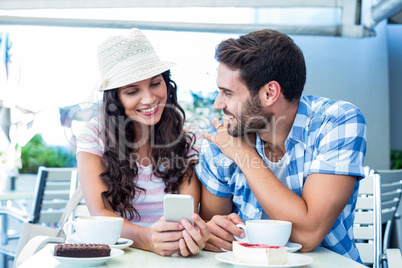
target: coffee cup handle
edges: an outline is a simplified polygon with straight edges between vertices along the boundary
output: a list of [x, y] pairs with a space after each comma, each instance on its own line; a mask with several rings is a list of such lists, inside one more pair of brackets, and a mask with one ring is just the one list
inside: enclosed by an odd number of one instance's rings
[[[67, 237], [70, 243], [80, 243], [80, 239], [78, 238], [76, 222], [72, 221], [69, 221], [65, 223], [63, 227], [63, 231]], [[70, 227], [71, 225], [71, 229]]]
[[244, 238], [239, 238], [241, 237], [234, 236], [235, 239], [240, 242], [244, 242], [248, 243], [247, 233], [246, 231], [246, 227], [245, 225], [240, 223], [241, 224], [236, 224], [236, 226], [240, 228], [243, 232], [244, 230], [245, 236]]

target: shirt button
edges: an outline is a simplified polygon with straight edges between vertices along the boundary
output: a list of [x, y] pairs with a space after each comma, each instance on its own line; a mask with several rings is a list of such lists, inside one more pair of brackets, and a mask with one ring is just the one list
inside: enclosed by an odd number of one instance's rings
[[261, 210], [257, 208], [255, 211], [257, 213], [261, 212], [259, 211]]

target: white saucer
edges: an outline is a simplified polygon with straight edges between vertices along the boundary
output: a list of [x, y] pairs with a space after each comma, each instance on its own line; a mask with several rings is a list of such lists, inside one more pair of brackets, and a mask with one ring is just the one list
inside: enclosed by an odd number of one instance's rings
[[110, 256], [106, 257], [102, 257], [82, 258], [66, 257], [54, 256], [54, 250], [52, 247], [52, 251], [51, 253], [53, 257], [61, 263], [64, 264], [68, 265], [91, 266], [95, 266], [100, 265], [112, 258], [120, 256], [124, 254], [124, 250], [112, 248], [111, 251]]
[[288, 253], [288, 262], [287, 264], [279, 265], [269, 265], [253, 264], [249, 264], [238, 262], [234, 259], [233, 252], [223, 252], [225, 253], [220, 253], [215, 256], [217, 260], [221, 261], [222, 262], [231, 264], [238, 265], [253, 267], [268, 267], [272, 268], [277, 267], [275, 268], [292, 267], [297, 267], [307, 265], [312, 263], [313, 262], [313, 258], [303, 255], [295, 253]]
[[111, 248], [122, 249], [126, 248], [132, 245], [133, 243], [133, 241], [129, 239], [123, 238], [119, 238], [119, 239], [116, 243], [115, 245], [109, 245]]
[[[302, 245], [298, 243], [288, 242], [285, 246], [287, 247], [287, 251], [290, 253], [296, 252], [297, 251], [302, 248]], [[221, 248], [221, 250], [227, 252], [231, 252], [231, 251]]]
[[298, 243], [288, 242], [285, 246], [287, 247], [287, 251], [291, 253], [295, 252], [302, 248], [302, 245]]

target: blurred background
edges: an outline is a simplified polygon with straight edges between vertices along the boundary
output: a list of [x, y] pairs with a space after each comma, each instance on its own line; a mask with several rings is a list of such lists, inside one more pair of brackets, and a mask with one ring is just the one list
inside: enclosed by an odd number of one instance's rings
[[[0, 197], [2, 206], [20, 206], [29, 211], [31, 199], [13, 196], [25, 191], [32, 195], [39, 166], [54, 167], [76, 167], [73, 137], [86, 122], [96, 115], [97, 104], [102, 96], [93, 89], [99, 77], [97, 61], [97, 47], [103, 40], [112, 35], [126, 34], [132, 28], [139, 28], [148, 36], [162, 60], [177, 62], [177, 66], [172, 69], [172, 78], [178, 85], [178, 99], [186, 112], [187, 120], [196, 123], [205, 130], [213, 117], [221, 115], [211, 108], [217, 92], [216, 81], [217, 63], [214, 58], [215, 46], [223, 40], [256, 30], [271, 28], [288, 34], [303, 51], [307, 66], [307, 78], [304, 94], [312, 94], [351, 102], [361, 109], [367, 121], [367, 150], [365, 165], [375, 169], [402, 169], [402, 78], [402, 0], [246, 0], [75, 0], [0, 0]], [[2, 219], [0, 225], [3, 235], [21, 229], [17, 222], [10, 222], [9, 228]], [[401, 238], [402, 224], [400, 219], [395, 223], [399, 231], [393, 236]], [[0, 256], [0, 268], [9, 261], [5, 256]], [[398, 214], [402, 213], [400, 205]]]
[[346, 1], [291, 0], [281, 1], [207, 1], [153, 0], [145, 1], [101, 0], [95, 1], [55, 0], [51, 1], [29, 0], [0, 1], [0, 34], [1, 38], [0, 71], [0, 162], [2, 171], [36, 173], [37, 165], [58, 166], [75, 166], [75, 158], [70, 139], [78, 129], [96, 113], [96, 103], [102, 97], [93, 90], [98, 77], [97, 46], [110, 35], [126, 34], [131, 27], [139, 28], [147, 35], [162, 59], [179, 63], [172, 71], [172, 77], [178, 85], [180, 103], [186, 109], [188, 121], [197, 121], [201, 127], [207, 127], [212, 117], [212, 105], [217, 88], [215, 83], [217, 63], [214, 58], [214, 47], [224, 39], [264, 28], [272, 28], [289, 34], [304, 53], [307, 65], [307, 81], [304, 94], [313, 94], [352, 102], [362, 110], [368, 125], [368, 144], [365, 164], [375, 169], [402, 168], [402, 123], [400, 118], [402, 95], [402, 30], [401, 1], [350, 0]]

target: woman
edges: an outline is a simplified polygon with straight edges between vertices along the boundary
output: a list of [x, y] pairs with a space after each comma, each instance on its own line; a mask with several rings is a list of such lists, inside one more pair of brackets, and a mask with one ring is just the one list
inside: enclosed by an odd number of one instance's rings
[[194, 226], [184, 219], [179, 223], [163, 221], [163, 198], [166, 193], [188, 194], [193, 196], [197, 212], [200, 198], [200, 185], [194, 171], [195, 164], [198, 160], [194, 134], [184, 126], [185, 118], [184, 111], [177, 102], [176, 85], [170, 78], [170, 68], [176, 64], [161, 61], [148, 40], [139, 29], [132, 29], [128, 36], [113, 36], [99, 46], [98, 53], [99, 67], [102, 78], [98, 89], [103, 92], [103, 102], [101, 106], [99, 116], [91, 120], [82, 130], [77, 139], [77, 158], [80, 183], [91, 215], [99, 215], [122, 216], [125, 220], [121, 236], [134, 241], [134, 247], [152, 251], [163, 256], [169, 256], [175, 253], [179, 253], [184, 256], [195, 254], [204, 247], [209, 234], [205, 223], [197, 214], [193, 214]]

